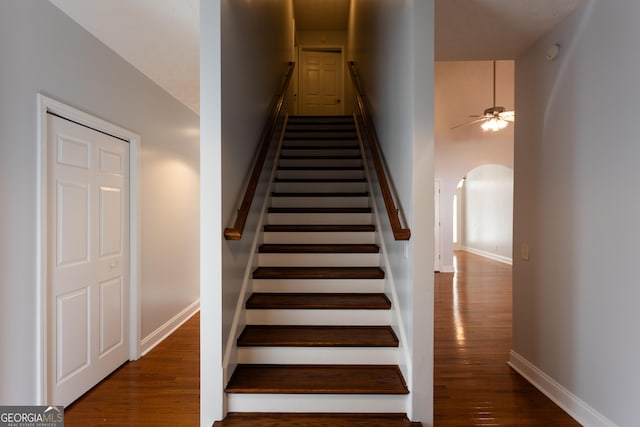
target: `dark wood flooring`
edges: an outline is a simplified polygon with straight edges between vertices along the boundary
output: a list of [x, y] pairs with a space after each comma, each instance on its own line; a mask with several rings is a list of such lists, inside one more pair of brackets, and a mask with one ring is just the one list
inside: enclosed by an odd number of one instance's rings
[[[456, 254], [457, 274], [435, 274], [435, 427], [472, 426], [549, 426], [560, 427], [580, 425], [506, 365], [511, 344], [511, 270], [509, 266], [462, 252]], [[195, 316], [181, 328], [142, 359], [125, 365], [71, 406], [65, 410], [65, 427], [82, 426], [199, 426], [199, 316]], [[305, 413], [289, 416], [290, 425], [302, 427], [324, 427], [341, 425], [362, 426], [409, 426], [408, 421], [397, 421], [397, 417], [379, 416], [365, 420], [353, 415], [338, 418], [332, 415], [314, 418]], [[273, 415], [237, 414], [226, 426], [255, 427], [284, 425]]]
[[502, 426], [520, 426], [559, 427], [580, 426], [574, 420], [507, 365], [511, 347], [512, 315], [512, 283], [510, 266], [465, 252], [456, 252], [456, 273], [439, 273], [435, 275], [435, 300], [434, 421], [435, 427]]
[[124, 365], [78, 400], [65, 409], [65, 427], [88, 427], [97, 426], [130, 427], [174, 427], [178, 426], [195, 427], [199, 426], [199, 383], [199, 322], [200, 318], [199, 313], [190, 319], [180, 328], [141, 359]]

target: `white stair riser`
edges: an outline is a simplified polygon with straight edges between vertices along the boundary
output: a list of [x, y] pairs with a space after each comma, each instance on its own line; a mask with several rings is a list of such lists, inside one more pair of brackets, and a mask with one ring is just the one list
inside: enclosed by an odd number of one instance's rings
[[301, 213], [270, 213], [267, 219], [268, 224], [354, 224], [372, 224], [372, 214], [369, 213], [345, 214]]
[[361, 166], [363, 161], [359, 158], [353, 159], [348, 158], [340, 159], [335, 158], [327, 159], [299, 159], [281, 158], [279, 161], [279, 166], [288, 167], [330, 167]]
[[353, 413], [407, 413], [407, 395], [351, 395], [347, 394], [335, 395], [309, 394], [227, 394], [227, 408], [229, 412], [299, 412], [303, 413], [324, 412]]
[[394, 347], [238, 347], [238, 363], [245, 364], [354, 364], [389, 365], [398, 363], [398, 349]]
[[367, 186], [365, 182], [276, 182], [274, 186], [274, 191], [279, 192], [363, 192], [367, 191]]
[[385, 279], [282, 279], [255, 279], [252, 281], [253, 287], [253, 292], [264, 293], [272, 292], [275, 293], [297, 293], [301, 292], [320, 293], [383, 293], [385, 290]]
[[285, 267], [293, 267], [297, 266], [314, 267], [359, 267], [380, 266], [380, 258], [379, 253], [341, 253], [337, 254], [333, 253], [329, 254], [293, 253], [260, 253], [258, 256], [258, 266]]
[[294, 148], [289, 148], [285, 146], [281, 151], [281, 155], [286, 156], [318, 156], [316, 155], [325, 156], [329, 155], [334, 156], [358, 156], [361, 154], [360, 149], [356, 147], [352, 148], [306, 148], [302, 149]]
[[346, 207], [350, 208], [355, 207], [369, 207], [369, 197], [355, 197], [271, 197], [271, 207], [334, 207], [339, 208]]
[[389, 324], [391, 315], [389, 310], [364, 310], [302, 309], [248, 309], [246, 312], [246, 323], [256, 325], [313, 325], [317, 326], [346, 325], [360, 326], [365, 325], [375, 326]]
[[375, 243], [375, 232], [264, 232], [264, 243], [325, 243], [362, 244], [371, 244]]
[[312, 170], [297, 169], [293, 170], [277, 170], [277, 178], [290, 179], [344, 179], [348, 179], [355, 178], [359, 179], [364, 177], [364, 171], [359, 169], [353, 170]]

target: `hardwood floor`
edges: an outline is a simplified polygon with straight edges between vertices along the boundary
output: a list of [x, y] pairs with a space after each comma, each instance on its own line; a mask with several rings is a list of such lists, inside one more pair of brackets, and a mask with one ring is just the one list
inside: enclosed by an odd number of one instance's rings
[[[435, 427], [470, 426], [580, 426], [575, 421], [506, 365], [511, 344], [511, 270], [509, 266], [466, 253], [456, 253], [457, 274], [435, 274]], [[181, 328], [142, 359], [125, 365], [65, 411], [65, 426], [199, 426], [199, 316], [194, 316]], [[272, 417], [264, 417], [263, 423], [238, 415], [244, 419], [242, 426], [279, 425]], [[335, 425], [336, 419], [315, 423], [301, 414], [292, 425]], [[302, 424], [302, 418], [306, 419], [309, 424]]]
[[439, 273], [435, 275], [435, 300], [434, 421], [435, 427], [468, 426], [579, 426], [575, 421], [507, 365], [511, 343], [512, 318], [511, 267], [482, 257], [463, 252], [456, 252], [456, 274]]
[[115, 426], [122, 427], [148, 427], [177, 426], [186, 427], [199, 425], [199, 322], [200, 318], [199, 313], [190, 319], [179, 329], [140, 360], [127, 363], [65, 410], [65, 427]]

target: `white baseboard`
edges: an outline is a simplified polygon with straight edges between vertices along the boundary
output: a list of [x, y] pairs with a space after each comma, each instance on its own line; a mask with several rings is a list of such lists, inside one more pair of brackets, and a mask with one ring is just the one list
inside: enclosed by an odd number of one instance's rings
[[143, 339], [140, 344], [141, 356], [145, 355], [181, 326], [200, 310], [200, 300], [198, 299], [154, 331]]
[[462, 250], [487, 258], [500, 262], [505, 264], [512, 265], [512, 258], [507, 257], [489, 252], [484, 251], [466, 246], [464, 246]]
[[544, 394], [577, 421], [585, 427], [619, 427], [590, 406], [527, 360], [512, 350], [508, 364], [517, 372]]
[[454, 273], [455, 271], [454, 266], [452, 265], [441, 265], [439, 272], [444, 273]]

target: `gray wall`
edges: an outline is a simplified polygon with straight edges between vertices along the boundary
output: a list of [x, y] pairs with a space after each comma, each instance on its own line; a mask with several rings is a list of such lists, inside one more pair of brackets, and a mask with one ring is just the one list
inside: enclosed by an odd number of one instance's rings
[[2, 0], [0, 4], [0, 173], [2, 207], [0, 213], [0, 354], [0, 404], [28, 404], [38, 401], [37, 391], [36, 286], [36, 177], [37, 171], [36, 96], [39, 92], [141, 135], [141, 157], [142, 337], [148, 336], [199, 298], [198, 279], [199, 250], [198, 200], [199, 118], [107, 48], [47, 1], [33, 0], [12, 1]]
[[[257, 220], [264, 198], [264, 189], [257, 191], [242, 239], [238, 241], [225, 241], [221, 234], [223, 229], [233, 225], [253, 162], [260, 134], [266, 120], [269, 105], [280, 85], [288, 62], [293, 59], [293, 6], [291, 1], [274, 0], [251, 2], [241, 2], [233, 0], [202, 0], [200, 5], [201, 19], [201, 113], [202, 124], [201, 145], [201, 260], [201, 425], [209, 425], [224, 416], [224, 377], [223, 358], [231, 334], [233, 322], [247, 268], [249, 251], [255, 236]], [[228, 373], [234, 366], [228, 366]]]
[[[348, 60], [356, 61], [372, 108], [372, 113], [384, 157], [387, 163], [392, 184], [397, 192], [400, 208], [413, 234], [409, 242], [396, 242], [391, 234], [386, 214], [381, 217], [385, 245], [393, 269], [386, 274], [394, 277], [404, 326], [408, 342], [403, 343], [409, 359], [400, 361], [411, 389], [409, 415], [414, 419], [428, 424], [432, 421], [433, 299], [433, 233], [434, 213], [433, 190], [433, 151], [434, 147], [433, 94], [434, 71], [433, 64], [433, 0], [372, 1], [352, 0], [348, 36]], [[385, 213], [384, 207], [379, 202], [378, 211]]]
[[[638, 132], [637, 119], [640, 115], [640, 56], [636, 54], [640, 31], [636, 18], [640, 15], [640, 3], [634, 0], [607, 2], [587, 0], [575, 14], [532, 47], [516, 62], [516, 108], [518, 120], [515, 132], [514, 269], [513, 351], [565, 389], [573, 399], [577, 397], [596, 413], [590, 414], [577, 404], [570, 408], [585, 418], [584, 425], [640, 426], [639, 398], [640, 370], [639, 366], [640, 342], [638, 338], [640, 288], [637, 268], [640, 208], [637, 185], [640, 180]], [[545, 52], [552, 43], [561, 43], [560, 55], [554, 63], [545, 60]], [[530, 245], [530, 262], [517, 259], [523, 242]]]

